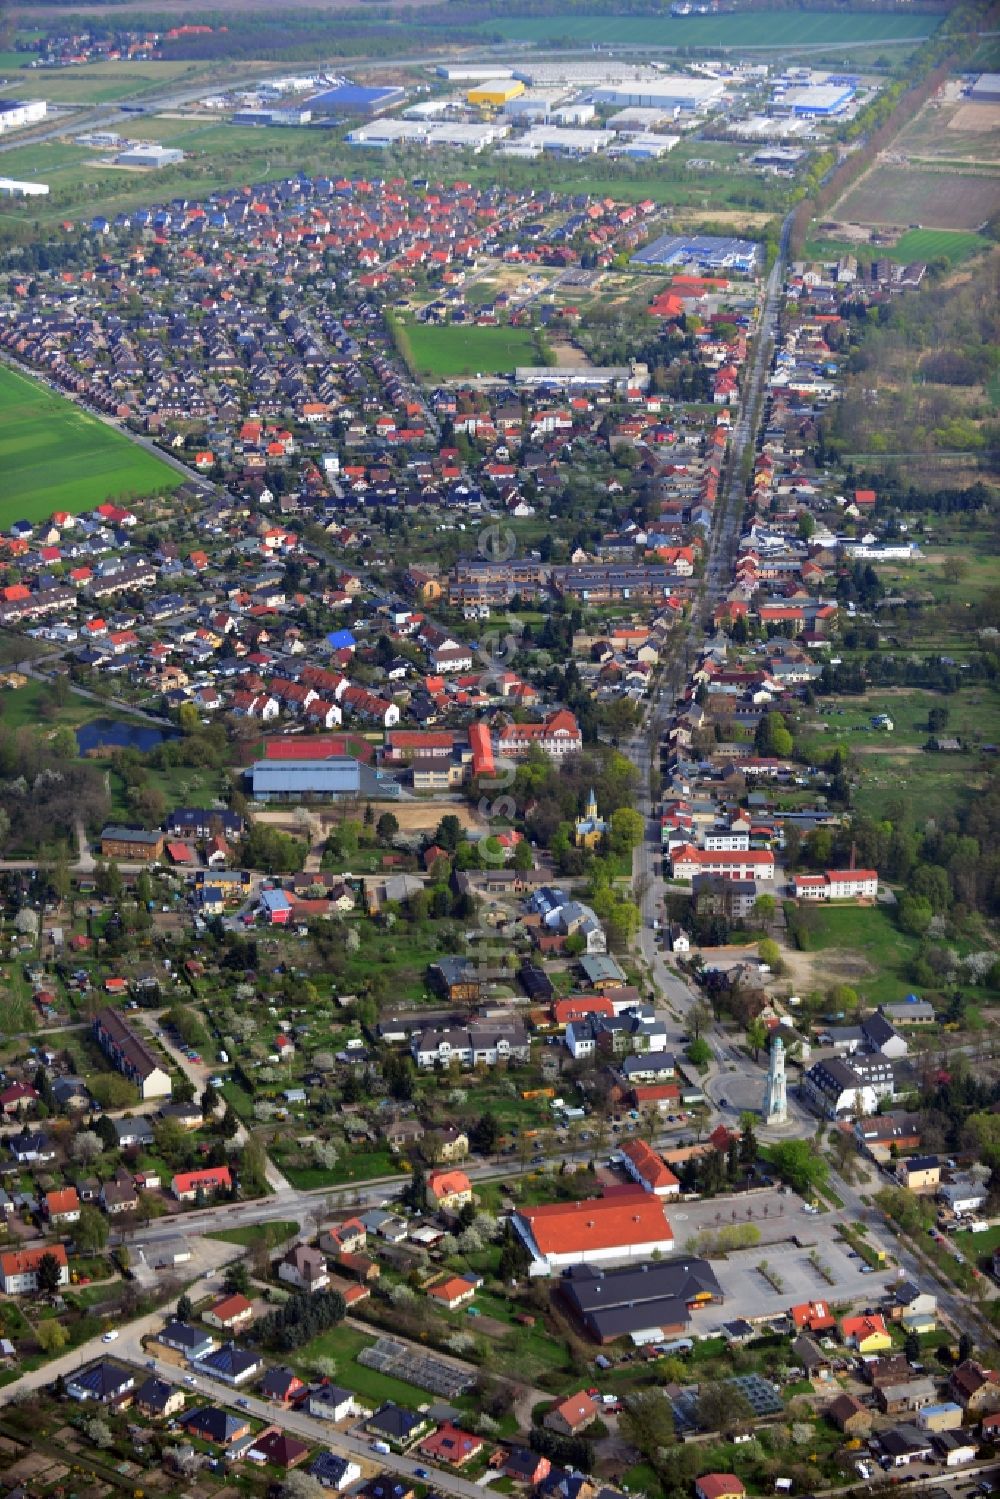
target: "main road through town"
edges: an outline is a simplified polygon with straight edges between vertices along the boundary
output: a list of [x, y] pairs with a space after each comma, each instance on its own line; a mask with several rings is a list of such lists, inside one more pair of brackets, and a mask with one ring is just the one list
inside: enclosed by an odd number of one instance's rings
[[741, 406], [732, 434], [722, 503], [708, 540], [702, 587], [693, 603], [686, 629], [679, 632], [673, 654], [661, 674], [658, 692], [641, 729], [626, 748], [639, 773], [637, 802], [646, 819], [645, 837], [635, 851], [634, 874], [642, 918], [638, 946], [660, 995], [681, 1018], [697, 997], [689, 986], [665, 964], [654, 922], [662, 914], [664, 890], [661, 868], [659, 820], [651, 786], [651, 768], [658, 768], [661, 742], [712, 615], [731, 578], [741, 526], [748, 454], [752, 454], [765, 379], [771, 356], [780, 304], [791, 224], [791, 214], [782, 225], [778, 254], [765, 285], [749, 366], [746, 371]]

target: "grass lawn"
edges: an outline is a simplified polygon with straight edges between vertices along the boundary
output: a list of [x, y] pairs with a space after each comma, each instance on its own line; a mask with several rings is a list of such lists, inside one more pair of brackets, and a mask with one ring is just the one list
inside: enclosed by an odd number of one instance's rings
[[966, 1231], [949, 1236], [956, 1247], [971, 1260], [977, 1260], [987, 1255], [992, 1255], [993, 1250], [1000, 1245], [1000, 1225], [995, 1225], [979, 1234]]
[[344, 1186], [352, 1183], [400, 1175], [399, 1162], [389, 1151], [352, 1153], [345, 1151], [344, 1155], [332, 1169], [315, 1166], [290, 1166], [281, 1162], [280, 1156], [275, 1157], [283, 1173], [297, 1190], [308, 1190], [316, 1188]]
[[109, 499], [160, 492], [179, 486], [180, 476], [117, 431], [44, 386], [9, 369], [0, 367], [0, 464], [3, 474], [0, 526], [5, 531], [16, 519], [40, 520], [61, 509], [79, 513]]
[[539, 362], [535, 338], [532, 330], [502, 326], [444, 326], [414, 324], [406, 327], [405, 331], [416, 372], [430, 378], [495, 373], [512, 371], [516, 365], [532, 365]]
[[945, 258], [953, 265], [962, 261], [991, 247], [992, 241], [974, 231], [935, 229], [908, 230], [901, 236], [893, 250], [893, 257], [905, 262], [916, 261], [931, 261], [938, 258]]
[[297, 1234], [300, 1227], [299, 1222], [294, 1220], [274, 1220], [266, 1223], [237, 1227], [233, 1229], [207, 1233], [204, 1237], [249, 1248], [263, 1243], [271, 1247]]
[[912, 986], [906, 974], [919, 949], [919, 940], [900, 931], [885, 908], [831, 905], [813, 908], [810, 917], [809, 951], [846, 950], [870, 967], [871, 973], [858, 979], [858, 986], [868, 1002], [874, 1004], [899, 1000]]
[[[32, 679], [22, 688], [0, 690], [0, 719], [11, 728], [28, 727], [54, 729], [62, 726], [75, 729], [101, 715], [98, 705], [70, 692], [62, 706], [54, 702], [52, 689], [48, 684]], [[130, 722], [128, 713], [115, 711], [115, 718]], [[0, 448], [4, 441], [0, 435]]]
[[810, 240], [806, 247], [807, 256], [817, 259], [833, 259], [845, 254], [862, 251], [861, 259], [886, 258], [905, 264], [915, 261], [947, 260], [953, 267], [989, 248], [992, 242], [983, 235], [971, 230], [928, 229], [922, 228], [904, 231], [893, 247], [860, 247], [840, 241], [821, 239]]
[[[916, 807], [936, 806], [939, 810], [955, 810], [983, 780], [984, 768], [978, 745], [1000, 740], [1000, 695], [985, 684], [946, 695], [921, 691], [870, 691], [862, 697], [823, 698], [809, 713], [808, 724], [826, 722], [826, 731], [807, 731], [801, 743], [808, 754], [826, 758], [838, 745], [852, 755], [861, 779], [855, 802], [863, 813], [879, 816], [887, 797], [904, 796]], [[923, 749], [929, 737], [928, 712], [935, 707], [948, 710], [948, 721], [940, 733], [958, 737], [967, 748], [958, 753], [938, 753]], [[870, 717], [884, 713], [891, 717], [895, 727], [892, 733], [868, 732]], [[983, 578], [995, 573], [995, 558], [985, 558], [982, 565]], [[975, 583], [971, 569], [965, 583], [971, 590]]]
[[922, 39], [936, 30], [939, 18], [920, 15], [842, 13], [810, 9], [806, 10], [687, 17], [602, 15], [514, 17], [483, 22], [483, 30], [514, 40], [541, 43], [559, 39], [586, 46], [592, 43], [639, 47], [782, 48], [828, 44], [861, 44]]
[[323, 1334], [300, 1349], [289, 1360], [302, 1376], [308, 1372], [311, 1361], [318, 1358], [333, 1359], [336, 1363], [336, 1382], [360, 1395], [374, 1407], [388, 1400], [413, 1409], [429, 1399], [427, 1390], [355, 1362], [359, 1352], [375, 1344], [376, 1339], [353, 1328], [342, 1325]]

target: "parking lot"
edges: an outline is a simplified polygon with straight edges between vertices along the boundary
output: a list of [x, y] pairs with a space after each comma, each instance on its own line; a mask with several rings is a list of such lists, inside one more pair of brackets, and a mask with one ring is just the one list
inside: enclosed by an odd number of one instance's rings
[[[826, 1232], [820, 1235], [815, 1253], [832, 1277], [832, 1284], [809, 1259], [810, 1249], [797, 1247], [789, 1241], [732, 1253], [724, 1260], [713, 1261], [713, 1266], [726, 1298], [722, 1306], [708, 1308], [698, 1316], [698, 1331], [708, 1332], [737, 1317], [757, 1318], [786, 1312], [791, 1305], [807, 1301], [844, 1302], [877, 1305], [892, 1271], [861, 1272], [862, 1260], [850, 1257], [849, 1247]], [[775, 1289], [758, 1268], [762, 1260], [782, 1284], [781, 1292]]]
[[805, 1244], [826, 1243], [835, 1234], [838, 1217], [832, 1213], [814, 1215], [806, 1211], [806, 1204], [797, 1194], [774, 1189], [743, 1192], [697, 1201], [675, 1203], [667, 1198], [666, 1209], [678, 1249], [683, 1249], [691, 1238], [704, 1230], [714, 1232], [727, 1225], [751, 1222], [758, 1228], [762, 1245], [784, 1242], [797, 1235]]

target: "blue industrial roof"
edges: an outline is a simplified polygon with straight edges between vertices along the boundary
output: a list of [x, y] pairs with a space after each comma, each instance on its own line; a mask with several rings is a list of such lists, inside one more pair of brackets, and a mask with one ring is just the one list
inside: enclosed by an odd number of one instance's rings
[[261, 895], [261, 904], [271, 913], [290, 909], [291, 903], [285, 892], [281, 890], [262, 890]]
[[742, 239], [704, 235], [685, 235], [664, 234], [631, 257], [633, 262], [657, 266], [681, 264], [691, 261], [718, 269], [754, 267], [759, 255], [759, 246], [754, 242]]
[[335, 757], [328, 759], [308, 759], [293, 761], [258, 761], [252, 766], [253, 794], [283, 793], [336, 792], [350, 793], [357, 792], [360, 786], [360, 768], [357, 761], [349, 757]]
[[402, 97], [402, 90], [397, 87], [384, 86], [380, 87], [369, 87], [351, 84], [343, 84], [322, 92], [309, 99], [307, 107], [358, 109], [369, 109], [376, 105]]

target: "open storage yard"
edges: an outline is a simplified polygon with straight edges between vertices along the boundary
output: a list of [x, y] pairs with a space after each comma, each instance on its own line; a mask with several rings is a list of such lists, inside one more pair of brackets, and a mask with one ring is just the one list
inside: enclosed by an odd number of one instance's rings
[[60, 509], [79, 512], [111, 498], [150, 493], [176, 488], [181, 477], [108, 425], [40, 385], [8, 369], [0, 367], [0, 459], [3, 469], [3, 498], [0, 507], [0, 524], [5, 528], [19, 518], [38, 520]]

